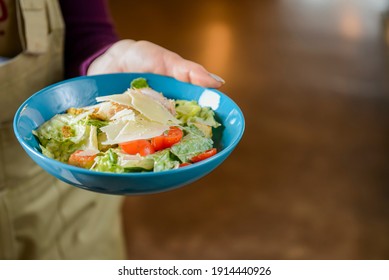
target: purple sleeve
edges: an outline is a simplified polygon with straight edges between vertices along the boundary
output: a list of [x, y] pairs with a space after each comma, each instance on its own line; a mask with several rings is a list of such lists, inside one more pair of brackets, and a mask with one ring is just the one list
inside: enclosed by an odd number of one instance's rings
[[109, 13], [107, 4], [105, 0], [59, 0], [64, 19], [66, 28], [65, 37], [65, 77], [69, 78], [81, 75], [85, 75], [90, 63], [107, 49], [111, 45], [118, 40]]

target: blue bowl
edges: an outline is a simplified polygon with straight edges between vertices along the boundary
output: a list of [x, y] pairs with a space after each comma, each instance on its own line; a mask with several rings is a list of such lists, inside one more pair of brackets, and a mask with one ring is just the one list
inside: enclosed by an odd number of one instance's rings
[[[195, 181], [208, 174], [223, 162], [230, 154], [238, 144], [244, 132], [244, 117], [238, 106], [228, 97], [217, 90], [209, 89], [178, 81], [172, 78], [153, 74], [137, 73], [122, 73], [80, 77], [63, 81], [45, 88], [33, 95], [23, 103], [16, 113], [14, 120], [14, 132], [19, 142], [30, 157], [40, 166], [49, 173], [61, 180], [77, 187], [92, 191], [111, 194], [126, 195], [135, 195], [160, 192], [174, 189]], [[152, 88], [163, 93], [166, 97], [174, 99], [197, 100], [201, 106], [208, 106], [214, 108], [218, 120], [223, 125], [216, 130], [214, 140], [219, 152], [213, 157], [195, 164], [177, 169], [159, 172], [115, 174], [92, 171], [65, 164], [42, 155], [37, 139], [31, 132], [56, 114], [65, 112], [69, 107], [82, 107], [96, 103], [95, 97], [124, 92], [129, 87], [131, 80], [140, 77], [145, 77]]]

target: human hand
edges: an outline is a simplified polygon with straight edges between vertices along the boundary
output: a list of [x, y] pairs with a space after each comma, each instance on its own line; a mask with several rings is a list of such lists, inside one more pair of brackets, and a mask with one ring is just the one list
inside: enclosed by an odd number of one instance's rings
[[103, 54], [91, 63], [86, 74], [91, 75], [120, 72], [139, 72], [152, 73], [170, 76], [182, 81], [206, 87], [215, 88], [219, 88], [225, 83], [223, 79], [214, 74], [209, 73], [204, 67], [194, 62], [185, 59], [177, 54], [150, 42], [145, 41], [121, 40], [114, 44]]

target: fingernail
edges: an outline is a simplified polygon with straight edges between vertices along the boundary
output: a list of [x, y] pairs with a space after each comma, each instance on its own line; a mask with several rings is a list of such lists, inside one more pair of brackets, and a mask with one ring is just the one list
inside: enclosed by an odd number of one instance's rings
[[223, 84], [225, 84], [225, 80], [218, 76], [218, 75], [211, 73], [209, 73], [210, 76], [217, 81]]

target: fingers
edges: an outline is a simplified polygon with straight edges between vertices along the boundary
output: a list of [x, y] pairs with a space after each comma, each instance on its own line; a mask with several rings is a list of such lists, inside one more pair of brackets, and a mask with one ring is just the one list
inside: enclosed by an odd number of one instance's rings
[[213, 88], [219, 88], [226, 82], [220, 77], [215, 74], [210, 73], [202, 66], [189, 60], [185, 60], [181, 58], [180, 61], [176, 61], [172, 67], [173, 71], [173, 75], [172, 76], [179, 80], [206, 87]]
[[221, 78], [214, 74], [209, 73], [203, 66], [189, 60], [184, 59], [175, 53], [153, 43], [146, 41], [122, 40], [112, 45], [103, 55], [93, 61], [88, 70], [88, 74], [96, 74], [118, 72], [149, 72], [158, 74], [171, 76], [179, 80], [205, 87], [214, 88], [219, 88], [226, 82]]

